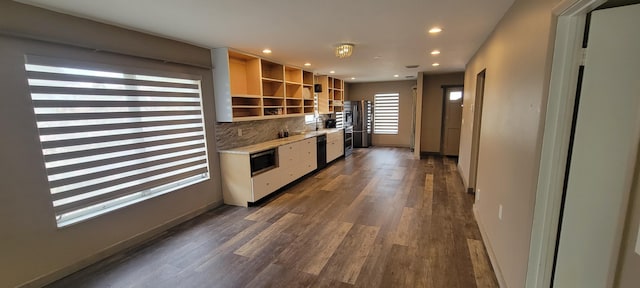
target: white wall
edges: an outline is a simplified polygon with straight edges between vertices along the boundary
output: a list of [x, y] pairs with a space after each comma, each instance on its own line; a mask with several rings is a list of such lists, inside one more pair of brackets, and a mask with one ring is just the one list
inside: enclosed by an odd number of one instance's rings
[[[491, 35], [466, 66], [463, 117], [459, 162], [458, 166], [465, 183], [468, 183], [472, 133], [476, 75], [486, 68], [486, 79], [479, 156], [477, 186], [479, 198], [475, 205], [479, 222], [487, 237], [488, 244], [493, 250], [498, 270], [502, 272], [507, 287], [523, 287], [526, 275], [538, 170], [540, 157], [544, 114], [548, 89], [553, 39], [555, 27], [551, 11], [560, 0], [517, 0], [504, 16]], [[499, 205], [503, 206], [503, 219], [498, 219]]]
[[[12, 287], [30, 282], [37, 286], [60, 277], [96, 260], [145, 238], [221, 202], [222, 197], [213, 125], [215, 121], [211, 70], [198, 68], [183, 68], [185, 73], [196, 73], [202, 75], [203, 98], [212, 179], [204, 182], [112, 212], [84, 222], [60, 229], [56, 225], [34, 116], [24, 69], [24, 54], [31, 54], [69, 58], [81, 61], [98, 61], [115, 65], [125, 65], [149, 69], [158, 69], [169, 66], [179, 69], [186, 66], [166, 64], [161, 61], [143, 59], [6, 36], [0, 35], [0, 84], [2, 96], [0, 100], [0, 232], [0, 287]], [[47, 25], [47, 29], [60, 29], [76, 35], [79, 41], [90, 30], [91, 21], [82, 21], [71, 26], [62, 25], [76, 18], [42, 10], [8, 1], [0, 4], [3, 19], [0, 23], [0, 31], [20, 33], [16, 27], [29, 24], [29, 15], [38, 19], [38, 25]], [[104, 33], [99, 36], [124, 46], [128, 45], [121, 38], [141, 33], [113, 28], [115, 33]], [[187, 52], [176, 45], [172, 53], [182, 53]], [[7, 21], [9, 15], [24, 15], [11, 21]], [[158, 47], [157, 52], [167, 47]]]
[[399, 93], [399, 112], [399, 131], [397, 135], [381, 135], [373, 134], [372, 139], [373, 145], [380, 146], [409, 147], [411, 138], [411, 129], [413, 113], [413, 88], [416, 84], [416, 80], [408, 80], [404, 81], [373, 82], [357, 83], [349, 83], [347, 96], [348, 100], [369, 100], [373, 102], [375, 93]]

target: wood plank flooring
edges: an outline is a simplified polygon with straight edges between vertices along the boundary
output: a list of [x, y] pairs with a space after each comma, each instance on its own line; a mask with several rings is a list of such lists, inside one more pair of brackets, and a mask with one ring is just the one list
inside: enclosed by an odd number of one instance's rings
[[152, 241], [109, 258], [50, 285], [48, 287], [448, 287], [498, 287], [477, 226], [472, 214], [473, 196], [465, 193], [454, 161], [448, 158], [436, 157], [415, 161], [408, 149], [390, 148], [355, 149], [352, 156], [339, 160], [283, 191], [256, 207], [247, 208], [226, 206], [215, 209], [166, 232]]

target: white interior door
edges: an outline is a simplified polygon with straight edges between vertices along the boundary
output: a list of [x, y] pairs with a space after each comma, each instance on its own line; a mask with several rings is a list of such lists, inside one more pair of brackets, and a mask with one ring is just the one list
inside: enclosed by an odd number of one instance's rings
[[612, 287], [629, 194], [633, 177], [638, 147], [640, 120], [640, 34], [637, 30], [640, 25], [640, 4], [616, 8], [594, 11], [591, 19], [586, 61], [578, 108], [578, 112], [568, 177], [564, 211], [558, 247], [554, 283], [554, 287]]

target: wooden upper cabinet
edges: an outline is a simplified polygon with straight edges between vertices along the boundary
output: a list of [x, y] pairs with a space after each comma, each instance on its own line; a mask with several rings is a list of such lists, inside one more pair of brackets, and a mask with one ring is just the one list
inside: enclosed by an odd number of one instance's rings
[[218, 48], [211, 51], [214, 67], [214, 88], [216, 107], [216, 121], [221, 122], [233, 122], [299, 116], [306, 114], [313, 113], [313, 73], [294, 66], [286, 66], [282, 64], [228, 48]]
[[218, 122], [231, 122], [237, 119], [257, 120], [262, 116], [262, 95], [260, 67], [260, 59], [256, 57], [224, 48], [212, 50], [212, 56], [214, 67], [214, 88], [216, 107], [216, 118]]
[[329, 110], [329, 100], [328, 83], [329, 83], [328, 79], [329, 77], [325, 75], [321, 75], [316, 78], [316, 83], [321, 85], [321, 87], [322, 91], [318, 93], [318, 110], [320, 114], [326, 114], [330, 113]]
[[316, 82], [322, 85], [322, 91], [318, 95], [318, 108], [320, 114], [328, 114], [343, 111], [344, 95], [344, 84], [343, 80], [337, 78], [331, 77], [325, 75], [317, 76]]

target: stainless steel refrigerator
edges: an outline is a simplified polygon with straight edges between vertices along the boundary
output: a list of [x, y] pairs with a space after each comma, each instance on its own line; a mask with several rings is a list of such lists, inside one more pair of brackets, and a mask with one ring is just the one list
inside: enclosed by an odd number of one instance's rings
[[373, 109], [372, 102], [367, 100], [363, 100], [359, 101], [350, 101], [350, 106], [352, 115], [353, 127], [353, 146], [356, 148], [365, 148], [371, 146], [372, 125], [372, 121]]

